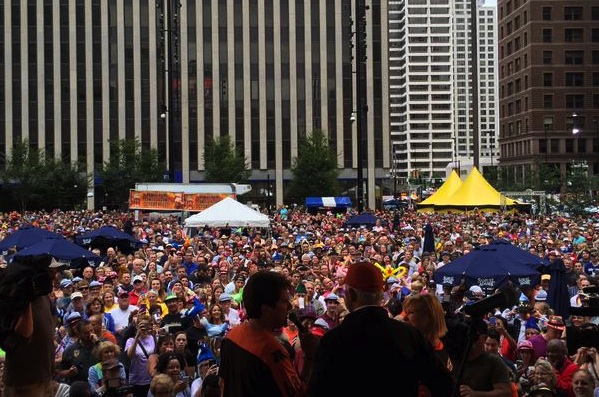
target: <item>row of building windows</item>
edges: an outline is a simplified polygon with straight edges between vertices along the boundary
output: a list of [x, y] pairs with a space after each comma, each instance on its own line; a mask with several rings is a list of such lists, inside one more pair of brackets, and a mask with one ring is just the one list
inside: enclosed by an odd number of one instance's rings
[[[567, 21], [581, 21], [585, 19], [584, 7], [580, 6], [564, 6], [563, 9], [562, 20]], [[555, 8], [547, 5], [542, 8], [542, 20], [547, 21], [552, 21], [557, 17], [559, 20], [559, 16], [554, 15]], [[590, 7], [590, 14], [591, 20], [595, 21], [599, 21], [599, 7], [595, 6]]]
[[552, 138], [546, 140], [543, 138], [539, 140], [539, 153], [597, 153], [599, 146], [599, 139], [589, 139], [579, 138], [575, 139], [571, 138], [561, 139]]
[[[585, 29], [581, 28], [564, 28], [563, 33], [563, 42], [570, 43], [584, 43], [586, 42], [599, 43], [599, 28], [590, 28], [590, 38], [585, 38]], [[554, 41], [552, 28], [543, 28], [542, 33], [542, 39], [544, 43], [550, 43]]]

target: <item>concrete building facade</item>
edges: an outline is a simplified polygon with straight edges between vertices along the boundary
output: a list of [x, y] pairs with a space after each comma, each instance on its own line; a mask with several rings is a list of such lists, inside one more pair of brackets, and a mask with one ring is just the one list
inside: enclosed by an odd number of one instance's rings
[[[477, 3], [477, 26], [479, 33], [476, 43], [478, 54], [478, 100], [473, 98], [471, 77], [473, 72], [471, 55], [471, 13], [469, 1], [431, 0], [389, 1], [390, 112], [392, 148], [396, 166], [396, 172], [401, 179], [437, 180], [445, 178], [445, 169], [449, 163], [459, 164], [460, 159], [471, 159], [475, 154], [475, 144], [480, 150], [480, 156], [487, 159], [496, 158], [498, 147], [495, 143], [497, 128], [497, 68], [495, 28], [496, 24], [495, 7]], [[478, 123], [474, 127], [473, 112], [478, 113]], [[478, 134], [473, 133], [476, 127]]]
[[[138, 138], [144, 148], [158, 148], [164, 161], [172, 166], [173, 180], [185, 183], [202, 181], [204, 146], [207, 138], [228, 135], [244, 153], [252, 169], [251, 183], [257, 188], [265, 187], [273, 193], [273, 204], [283, 204], [285, 181], [291, 178], [290, 169], [301, 138], [319, 128], [327, 132], [332, 147], [338, 153], [342, 179], [348, 187], [356, 185], [357, 145], [365, 145], [366, 205], [374, 207], [376, 185], [390, 167], [387, 35], [387, 1], [369, 1], [367, 48], [367, 131], [361, 144], [356, 138], [356, 128], [352, 121], [355, 79], [351, 48], [353, 0], [179, 0], [180, 8], [168, 0], [2, 0], [0, 4], [0, 20], [3, 24], [0, 45], [0, 153], [9, 153], [15, 141], [27, 139], [34, 148], [43, 148], [51, 155], [68, 161], [83, 160], [90, 175], [110, 156], [109, 141]], [[165, 20], [172, 24], [167, 32]], [[91, 196], [87, 206], [95, 205]]]
[[501, 163], [506, 169], [506, 176], [514, 181], [523, 180], [542, 172], [543, 165], [557, 170], [564, 178], [572, 168], [584, 163], [588, 168], [588, 173], [599, 174], [599, 3], [595, 1], [531, 0], [498, 0], [499, 40], [500, 113], [501, 123], [500, 133]]

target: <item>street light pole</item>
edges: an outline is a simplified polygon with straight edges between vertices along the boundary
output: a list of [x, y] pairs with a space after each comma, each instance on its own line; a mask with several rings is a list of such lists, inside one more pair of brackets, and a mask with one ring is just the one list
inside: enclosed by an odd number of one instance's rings
[[357, 102], [356, 111], [357, 162], [357, 209], [360, 214], [364, 209], [364, 155], [365, 151], [363, 146], [365, 145], [364, 138], [367, 134], [367, 116], [368, 108], [366, 102], [366, 94], [367, 92], [366, 81], [366, 9], [365, 0], [355, 0], [354, 8], [354, 12], [356, 24], [355, 41], [355, 48], [356, 98]]
[[548, 163], [548, 154], [549, 148], [548, 135], [549, 125], [547, 124], [544, 125], [545, 144], [545, 164], [547, 167]]
[[[594, 151], [596, 147], [598, 149], [597, 150], [595, 154], [599, 157], [599, 117], [594, 115], [593, 120], [597, 142], [596, 144], [593, 144], [593, 149]], [[599, 163], [596, 163], [593, 172], [595, 174], [599, 172]]]
[[493, 135], [493, 131], [490, 131], [488, 132], [489, 140], [490, 157], [491, 163], [491, 167], [493, 167], [494, 166], [493, 161], [494, 150]]

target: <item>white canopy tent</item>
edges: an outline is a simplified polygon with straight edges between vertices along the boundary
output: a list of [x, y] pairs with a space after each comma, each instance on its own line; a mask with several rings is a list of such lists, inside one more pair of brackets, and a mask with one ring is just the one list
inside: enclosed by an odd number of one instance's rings
[[261, 213], [239, 202], [232, 198], [227, 197], [199, 213], [191, 216], [185, 219], [184, 224], [185, 228], [222, 227], [253, 227], [268, 228], [270, 225], [270, 221], [267, 215]]

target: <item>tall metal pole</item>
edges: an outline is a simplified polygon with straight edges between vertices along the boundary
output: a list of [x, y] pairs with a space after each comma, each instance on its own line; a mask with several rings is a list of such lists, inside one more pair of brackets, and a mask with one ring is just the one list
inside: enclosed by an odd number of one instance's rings
[[356, 109], [357, 161], [357, 207], [360, 214], [364, 209], [364, 178], [363, 174], [364, 162], [364, 138], [367, 134], [366, 116], [368, 111], [366, 101], [366, 81], [365, 77], [366, 71], [366, 29], [365, 0], [355, 0], [355, 10], [356, 32], [355, 36], [356, 46], [355, 68], [356, 74], [356, 100], [357, 104]]
[[493, 135], [493, 131], [489, 131], [488, 135], [489, 137], [490, 156], [491, 158], [491, 167], [495, 166], [494, 165], [493, 162], [494, 150]]
[[548, 133], [549, 125], [547, 124], [544, 125], [545, 141], [545, 164], [547, 167], [548, 163], [548, 154], [549, 150]]
[[167, 142], [167, 161], [169, 182], [174, 182], [174, 161], [172, 117], [172, 78], [171, 74], [172, 64], [171, 36], [172, 32], [171, 25], [171, 12], [169, 0], [163, 0], [162, 5], [162, 40], [163, 52], [162, 56], [164, 75], [164, 97], [163, 112], [161, 116], [165, 123], [165, 134]]
[[164, 99], [163, 112], [161, 116], [165, 122], [165, 132], [167, 144], [167, 160], [169, 179], [170, 182], [176, 182], [177, 150], [178, 143], [180, 149], [181, 135], [179, 131], [180, 122], [180, 85], [179, 62], [179, 50], [180, 46], [179, 37], [180, 15], [180, 4], [179, 0], [162, 0], [162, 33], [164, 80]]
[[472, 131], [473, 151], [473, 165], [478, 169], [480, 169], [480, 151], [479, 116], [479, 81], [478, 74], [479, 70], [478, 61], [478, 30], [477, 26], [478, 22], [478, 8], [477, 6], [478, 0], [471, 0], [470, 5], [470, 16], [471, 30], [470, 28], [471, 56], [470, 60], [471, 66], [471, 87], [472, 109]]
[[[593, 144], [593, 149], [594, 149], [599, 146], [599, 117], [595, 116], [594, 115], [593, 120], [595, 131], [597, 141], [597, 145]], [[599, 168], [599, 163], [595, 163], [594, 169], [593, 170], [593, 174], [595, 174], [599, 171], [598, 166]], [[599, 157], [599, 150], [594, 154]]]

